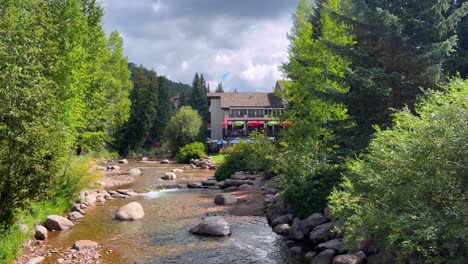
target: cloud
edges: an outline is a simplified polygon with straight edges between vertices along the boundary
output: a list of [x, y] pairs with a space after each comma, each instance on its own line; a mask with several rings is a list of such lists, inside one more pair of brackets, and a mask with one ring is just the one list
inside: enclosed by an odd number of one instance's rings
[[[278, 68], [280, 64], [286, 60], [288, 43], [286, 35], [291, 26], [291, 14], [294, 10], [297, 2], [286, 0], [196, 0], [141, 0], [137, 1], [119, 0], [101, 0], [105, 10], [104, 25], [107, 32], [114, 30], [121, 32], [124, 38], [124, 49], [131, 62], [155, 69], [161, 75], [165, 75], [174, 80], [191, 84], [194, 72], [202, 72], [211, 85], [223, 81], [225, 90], [252, 91], [270, 91], [281, 74]], [[213, 91], [216, 85], [211, 87]]]

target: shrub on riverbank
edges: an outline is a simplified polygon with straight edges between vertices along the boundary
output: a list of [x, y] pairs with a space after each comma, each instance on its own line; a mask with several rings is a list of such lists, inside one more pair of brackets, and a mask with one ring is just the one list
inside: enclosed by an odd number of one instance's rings
[[242, 140], [238, 143], [226, 150], [224, 160], [220, 165], [216, 171], [215, 176], [218, 180], [223, 180], [228, 178], [237, 171], [246, 171], [254, 173], [261, 172], [270, 173], [273, 169], [275, 158], [275, 147], [272, 141], [268, 138], [262, 135], [258, 135], [254, 137], [253, 143], [248, 143]]
[[204, 144], [200, 142], [195, 142], [182, 147], [176, 155], [176, 160], [180, 163], [189, 163], [191, 159], [197, 159], [207, 157], [205, 144]]
[[202, 124], [202, 119], [197, 111], [193, 110], [190, 106], [184, 106], [178, 110], [178, 111], [171, 119], [165, 131], [166, 137], [170, 145], [171, 150], [174, 154], [178, 152], [180, 148], [186, 145], [194, 142], [198, 139], [200, 131]]
[[377, 240], [381, 251], [397, 256], [397, 262], [414, 263], [467, 263], [466, 244], [468, 237], [467, 229], [468, 209], [467, 182], [468, 158], [468, 81], [455, 81], [446, 93], [436, 92], [430, 94], [417, 109], [417, 116], [408, 110], [395, 115], [395, 124], [393, 128], [385, 131], [378, 131], [377, 136], [371, 143], [367, 153], [349, 164], [350, 172], [345, 175], [341, 190], [335, 190], [331, 196], [331, 203], [334, 213], [346, 222], [345, 229], [347, 241], [363, 240], [370, 236]]

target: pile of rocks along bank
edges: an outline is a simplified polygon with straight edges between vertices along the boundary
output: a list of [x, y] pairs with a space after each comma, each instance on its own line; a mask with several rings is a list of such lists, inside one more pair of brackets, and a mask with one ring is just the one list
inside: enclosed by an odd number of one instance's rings
[[226, 192], [242, 191], [251, 189], [255, 187], [262, 185], [265, 180], [264, 176], [261, 174], [250, 174], [243, 172], [237, 172], [229, 177], [230, 178], [223, 181], [219, 181], [214, 177], [210, 177], [206, 180], [201, 182], [201, 185], [193, 183], [188, 185], [188, 188], [197, 188], [218, 189], [222, 189]]
[[330, 209], [326, 208], [323, 213], [314, 213], [304, 219], [300, 219], [295, 216], [291, 206], [285, 202], [282, 198], [277, 195], [277, 190], [273, 188], [267, 188], [263, 187], [265, 211], [268, 222], [275, 232], [291, 239], [287, 242], [290, 246], [290, 252], [297, 254], [302, 254], [305, 258], [309, 259], [311, 264], [351, 264], [374, 263], [383, 263], [375, 257], [376, 252], [375, 248], [370, 241], [363, 243], [358, 243], [355, 249], [349, 252], [346, 250], [343, 238], [344, 234], [338, 232], [336, 228], [342, 224], [334, 218]]
[[209, 158], [191, 159], [190, 162], [189, 166], [194, 169], [207, 169], [216, 170], [217, 166], [217, 164], [210, 158], [212, 157], [207, 157]]
[[104, 205], [107, 200], [118, 198], [126, 198], [139, 195], [139, 194], [130, 189], [120, 189], [122, 190], [110, 191], [103, 190], [85, 191], [80, 192], [78, 202], [73, 205], [70, 213], [68, 213], [65, 217], [57, 215], [52, 215], [48, 216], [44, 224], [35, 226], [35, 239], [40, 240], [46, 240], [48, 237], [48, 231], [65, 231], [71, 229], [75, 226], [74, 222], [84, 218], [86, 213], [85, 209], [91, 206], [98, 205]]

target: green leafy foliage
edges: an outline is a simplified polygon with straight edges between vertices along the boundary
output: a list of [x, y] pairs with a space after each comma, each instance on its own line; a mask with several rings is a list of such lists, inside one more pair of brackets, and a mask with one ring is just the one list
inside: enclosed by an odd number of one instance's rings
[[207, 157], [205, 144], [200, 142], [195, 142], [190, 144], [189, 144], [181, 148], [175, 157], [179, 163], [189, 163], [191, 159], [195, 159]]
[[367, 154], [349, 163], [349, 171], [345, 175], [343, 184], [330, 197], [333, 211], [337, 216], [346, 221], [346, 240], [351, 241], [374, 237], [382, 251], [397, 257], [397, 261], [408, 263], [466, 263], [467, 257], [462, 251], [466, 250], [468, 209], [467, 204], [468, 139], [468, 81], [455, 80], [444, 92], [431, 92], [416, 109], [417, 115], [405, 110], [395, 115], [393, 128], [383, 131], [378, 130], [376, 137], [371, 143]]
[[270, 139], [262, 135], [258, 135], [253, 138], [254, 143], [248, 143], [243, 140], [226, 150], [224, 160], [216, 170], [215, 177], [219, 180], [223, 180], [228, 178], [236, 172], [241, 171], [246, 171], [254, 173], [261, 172], [268, 174], [272, 172], [275, 162], [276, 147], [271, 141]]
[[197, 111], [193, 110], [190, 106], [181, 107], [171, 119], [166, 129], [165, 134], [170, 146], [172, 153], [177, 153], [181, 147], [194, 142], [198, 139], [200, 131], [202, 124], [202, 120]]

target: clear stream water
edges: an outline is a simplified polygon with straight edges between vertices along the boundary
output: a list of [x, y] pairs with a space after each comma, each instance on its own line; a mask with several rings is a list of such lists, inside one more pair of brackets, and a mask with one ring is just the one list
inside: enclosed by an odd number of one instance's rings
[[[158, 178], [165, 173], [178, 165], [164, 165], [153, 163], [137, 163], [128, 165], [132, 167], [139, 167], [143, 172], [136, 182], [126, 187], [145, 194], [141, 196], [107, 201], [105, 206], [95, 206], [88, 209], [85, 217], [70, 231], [50, 233], [47, 246], [51, 248], [69, 248], [76, 240], [87, 239], [96, 241], [103, 247], [101, 263], [145, 263], [149, 264], [170, 263], [210, 264], [233, 263], [243, 264], [252, 263], [302, 263], [300, 260], [290, 255], [284, 243], [285, 239], [272, 232], [264, 217], [225, 215], [226, 220], [231, 223], [232, 235], [228, 237], [202, 237], [191, 234], [188, 230], [200, 221], [206, 214], [206, 208], [214, 208], [213, 197], [220, 191], [212, 190], [171, 189], [159, 191], [157, 189], [164, 185], [177, 184], [177, 181], [163, 181]], [[142, 220], [131, 222], [119, 222], [113, 218], [118, 208], [132, 201], [140, 202], [145, 211], [145, 216]], [[186, 180], [206, 177], [208, 172], [211, 176], [214, 171], [196, 170], [189, 169], [179, 178], [179, 182]], [[46, 263], [54, 263], [57, 256], [46, 259]], [[109, 250], [113, 250], [109, 255], [105, 252]]]

